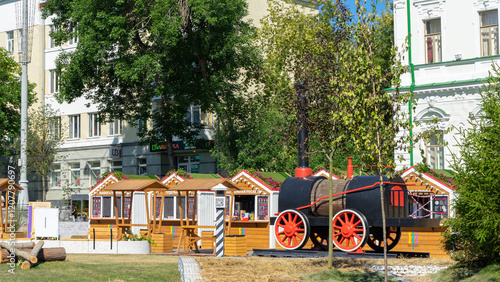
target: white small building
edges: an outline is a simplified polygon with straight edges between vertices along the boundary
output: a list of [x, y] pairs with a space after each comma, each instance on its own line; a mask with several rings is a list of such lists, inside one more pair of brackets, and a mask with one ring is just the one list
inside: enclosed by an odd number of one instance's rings
[[[415, 135], [431, 128], [424, 122], [437, 119], [437, 133], [430, 140], [416, 142], [413, 147], [413, 157], [407, 152], [396, 152], [405, 157], [405, 161], [398, 163], [398, 169], [422, 162], [425, 157], [431, 169], [451, 169], [452, 154], [460, 152], [457, 144], [459, 128], [468, 128], [471, 122], [481, 116], [480, 91], [491, 69], [492, 62], [500, 62], [498, 31], [498, 10], [500, 2], [496, 0], [394, 0], [394, 30], [396, 46], [401, 47], [411, 33], [410, 48], [404, 55], [403, 65], [409, 66], [409, 71], [402, 76], [401, 91], [410, 91], [413, 87], [416, 101], [413, 105], [412, 122], [415, 126], [412, 133]], [[411, 71], [411, 64], [414, 64], [414, 72]], [[408, 106], [402, 109], [410, 110]]]

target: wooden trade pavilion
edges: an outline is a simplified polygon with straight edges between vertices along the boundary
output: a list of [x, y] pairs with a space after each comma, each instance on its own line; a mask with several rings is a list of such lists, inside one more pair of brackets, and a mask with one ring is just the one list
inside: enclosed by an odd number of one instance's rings
[[[17, 191], [24, 190], [12, 180], [8, 178], [1, 178], [0, 181], [0, 221], [1, 225], [0, 232], [0, 237], [3, 237], [4, 234], [13, 232], [15, 230], [10, 230], [12, 225], [13, 217], [8, 215], [14, 213], [15, 207], [15, 200]], [[10, 198], [14, 201], [9, 201]], [[9, 203], [10, 202], [13, 204], [9, 205]], [[2, 212], [2, 207], [4, 209]]]
[[[194, 197], [194, 206], [197, 207], [198, 191], [211, 191], [211, 189], [219, 185], [224, 185], [233, 196], [230, 202], [230, 209], [232, 208], [234, 200], [234, 191], [240, 190], [237, 185], [228, 179], [220, 178], [213, 178], [211, 179], [187, 179], [173, 188], [172, 189], [177, 191], [178, 195], [178, 202], [179, 214], [183, 214], [181, 201], [183, 194], [187, 199], [191, 193]], [[193, 211], [191, 219], [188, 212], [187, 217], [188, 218], [180, 217], [180, 223], [181, 233], [177, 248], [177, 252], [179, 252], [182, 246], [183, 252], [191, 252], [189, 251], [199, 252], [197, 242], [202, 238], [196, 233], [198, 228], [206, 229], [215, 228], [215, 225], [200, 226], [195, 219], [195, 214]], [[231, 221], [229, 221], [226, 233], [231, 227]], [[163, 211], [163, 204], [161, 209]], [[161, 210], [160, 212], [160, 219], [161, 217]]]
[[[118, 212], [117, 197], [117, 193], [124, 195], [127, 193], [133, 194], [135, 192], [143, 192], [147, 195], [149, 191], [156, 198], [157, 193], [166, 192], [169, 188], [156, 179], [134, 179], [132, 180], [122, 180], [107, 186], [102, 189], [104, 191], [111, 191], [113, 194], [115, 220], [118, 234], [117, 237], [119, 239], [123, 233], [124, 229], [129, 229], [133, 226], [147, 226], [147, 234], [148, 238], [151, 238], [152, 233], [158, 232], [161, 228], [161, 220], [158, 220], [158, 226], [157, 226], [155, 217], [150, 218], [150, 213], [147, 211], [151, 210], [149, 205], [148, 196], [145, 196], [145, 203], [147, 219], [146, 224], [132, 224], [130, 219], [132, 212], [132, 201], [133, 197], [130, 198], [130, 203], [129, 205], [130, 209], [128, 213], [128, 223], [125, 219], [125, 209], [121, 208], [121, 212]], [[121, 197], [121, 207], [126, 207], [125, 206], [125, 197]], [[120, 214], [121, 219], [118, 218]]]

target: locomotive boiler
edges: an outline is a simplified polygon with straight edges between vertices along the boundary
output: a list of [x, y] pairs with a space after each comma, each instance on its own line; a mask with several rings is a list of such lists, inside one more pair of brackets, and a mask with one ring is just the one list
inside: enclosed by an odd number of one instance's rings
[[[280, 189], [278, 201], [278, 212], [274, 225], [274, 233], [276, 241], [283, 248], [293, 250], [302, 248], [310, 238], [316, 247], [324, 250], [328, 249], [329, 219], [329, 180], [323, 177], [312, 177], [307, 158], [308, 144], [308, 135], [305, 116], [306, 113], [299, 111], [297, 115], [299, 124], [298, 137], [298, 167], [295, 171], [296, 177], [286, 179]], [[361, 248], [367, 243], [374, 251], [383, 252], [383, 229], [382, 208], [379, 176], [364, 176], [350, 177], [348, 166], [348, 180], [333, 180], [333, 244], [340, 250], [347, 252], [353, 252]], [[389, 179], [383, 176], [383, 184], [384, 206], [386, 217], [386, 227], [387, 249], [393, 249], [398, 243], [401, 236], [401, 227], [439, 227], [439, 219], [417, 218], [411, 217], [413, 205], [409, 196], [407, 187], [402, 178], [396, 177]], [[304, 88], [297, 84], [297, 95], [300, 104], [307, 103], [303, 95]]]

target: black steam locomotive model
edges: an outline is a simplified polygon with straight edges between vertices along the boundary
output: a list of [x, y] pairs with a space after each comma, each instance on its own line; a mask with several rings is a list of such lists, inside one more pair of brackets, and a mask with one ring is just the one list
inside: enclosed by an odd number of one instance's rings
[[[306, 120], [306, 112], [299, 110], [297, 115], [298, 121], [298, 167], [295, 171], [296, 177], [286, 179], [280, 189], [278, 207], [279, 213], [274, 223], [274, 230], [275, 238], [279, 245], [286, 249], [293, 250], [302, 248], [310, 238], [317, 248], [327, 250], [328, 246], [329, 222], [329, 180], [323, 177], [312, 177], [307, 156], [308, 146], [308, 136]], [[348, 166], [348, 180], [333, 180], [333, 244], [340, 250], [347, 252], [353, 252], [363, 247], [366, 242], [374, 251], [383, 252], [383, 228], [382, 209], [379, 176], [358, 176], [351, 179]], [[401, 238], [401, 227], [439, 227], [439, 219], [417, 218], [410, 217], [412, 206], [408, 194], [407, 186], [400, 177], [390, 179], [383, 177], [383, 186], [384, 204], [386, 216], [386, 226], [387, 248], [389, 250], [395, 247]], [[307, 102], [304, 96], [305, 87], [300, 83], [296, 84], [298, 103], [304, 106]]]
[[[327, 250], [328, 246], [329, 222], [328, 218], [329, 210], [329, 180], [323, 177], [315, 177], [308, 176], [289, 178], [283, 183], [280, 190], [278, 207], [279, 213], [276, 219], [274, 232], [275, 238], [279, 245], [286, 249], [293, 250], [302, 248], [310, 238], [316, 247]], [[353, 252], [363, 247], [367, 243], [374, 251], [383, 252], [383, 236], [379, 176], [359, 176], [348, 180], [333, 180], [333, 244], [340, 250], [347, 252]], [[406, 185], [400, 177], [388, 179], [384, 176], [383, 181], [384, 204], [386, 215], [386, 224], [387, 250], [393, 249], [398, 243], [401, 236], [401, 227], [439, 227], [439, 219], [410, 218], [412, 204], [411, 206]]]

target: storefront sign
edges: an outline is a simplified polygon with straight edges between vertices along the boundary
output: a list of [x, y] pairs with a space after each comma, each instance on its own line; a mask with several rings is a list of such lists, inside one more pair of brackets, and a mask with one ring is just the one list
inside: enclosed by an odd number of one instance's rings
[[109, 157], [113, 159], [119, 159], [121, 156], [121, 151], [120, 147], [116, 146], [110, 146], [109, 151]]
[[218, 208], [225, 208], [225, 197], [216, 197], [215, 200], [215, 207]]
[[[204, 149], [209, 149], [213, 147], [213, 141], [207, 140], [196, 140], [194, 146], [187, 144], [183, 141], [178, 141], [172, 142], [172, 147], [174, 151], [177, 150], [183, 150]], [[150, 152], [168, 151], [167, 150], [167, 144], [150, 144]]]

